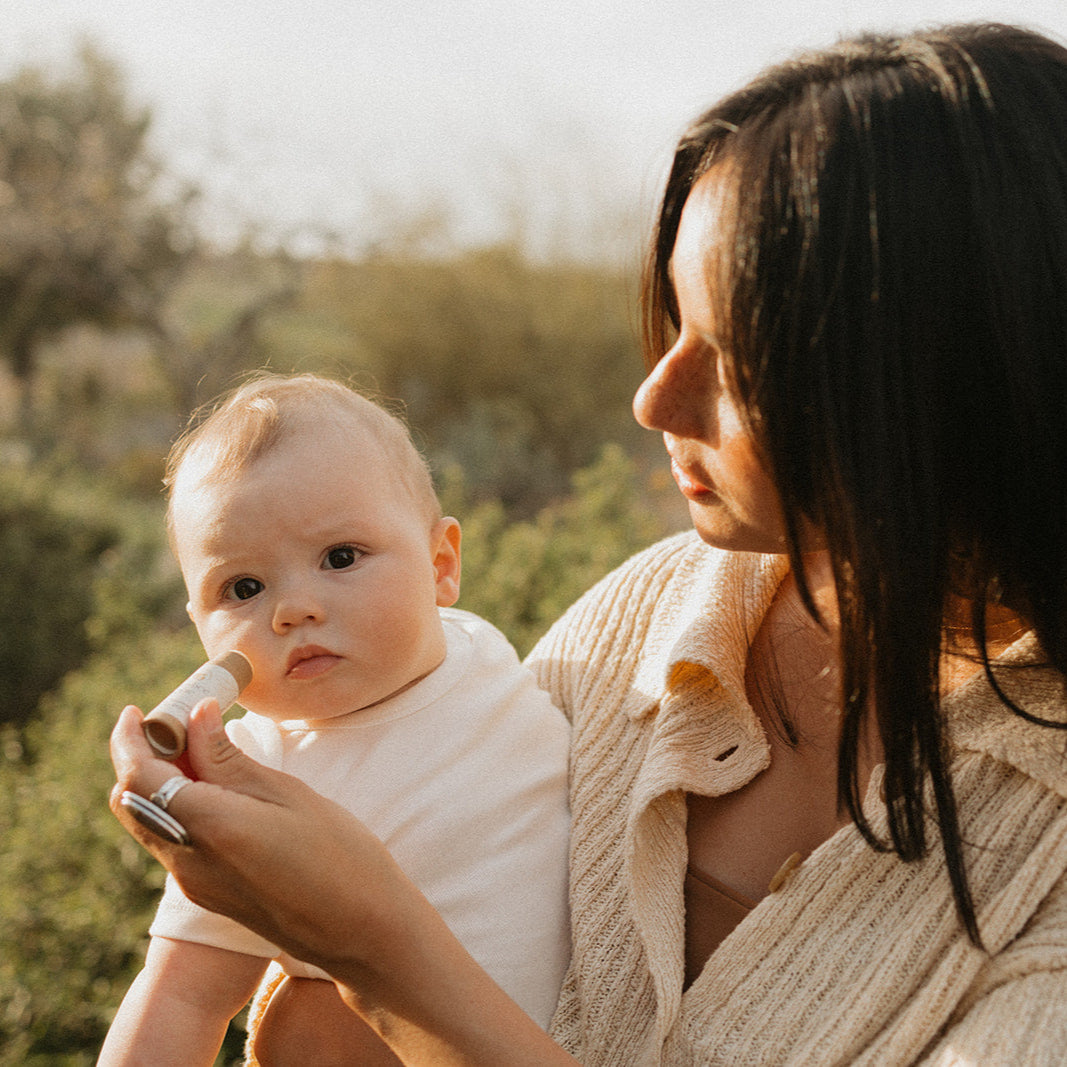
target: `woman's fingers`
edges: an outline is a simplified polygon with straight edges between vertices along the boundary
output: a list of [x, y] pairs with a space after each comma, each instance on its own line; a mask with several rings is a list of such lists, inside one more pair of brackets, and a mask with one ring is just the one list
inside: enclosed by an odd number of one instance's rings
[[[134, 813], [138, 807], [144, 808], [142, 801], [148, 800], [167, 780], [181, 773], [173, 764], [159, 758], [147, 743], [141, 728], [142, 714], [135, 706], [128, 706], [121, 714], [111, 735], [111, 753], [118, 780], [110, 795], [111, 810], [128, 831], [145, 847], [164, 863], [174, 844], [150, 829]], [[135, 794], [135, 803], [130, 803], [125, 794]]]
[[187, 750], [185, 754], [193, 776], [198, 780], [252, 797], [277, 802], [285, 796], [289, 783], [295, 781], [288, 776], [264, 767], [241, 751], [230, 739], [224, 727], [218, 703], [211, 698], [201, 702], [192, 710], [187, 732]]
[[[141, 712], [133, 706], [124, 709], [111, 735], [111, 753], [118, 780], [109, 798], [112, 810], [128, 831], [178, 878], [188, 877], [193, 893], [204, 890], [196, 873], [198, 865], [165, 829], [154, 832], [151, 825], [158, 817], [157, 808], [164, 805], [166, 814], [188, 835], [187, 843], [199, 844], [202, 857], [215, 857], [226, 848], [225, 829], [255, 823], [254, 798], [273, 798], [285, 790], [284, 775], [271, 787], [266, 777], [273, 773], [259, 766], [231, 744], [223, 728], [217, 702], [208, 699], [195, 709], [188, 730], [189, 748], [181, 765], [160, 758], [144, 738]], [[163, 800], [156, 794], [167, 782], [188, 776], [193, 780]]]
[[159, 757], [147, 742], [141, 727], [143, 716], [139, 709], [133, 706], [127, 706], [120, 715], [111, 735], [111, 755], [118, 781], [116, 788], [130, 790], [146, 797], [151, 795], [162, 783], [177, 772], [174, 764]]
[[[117, 784], [113, 792], [112, 809], [125, 789], [148, 799], [168, 779], [185, 773], [197, 783], [205, 783], [255, 798], [278, 802], [285, 796], [291, 780], [288, 776], [266, 769], [245, 754], [231, 742], [224, 728], [218, 704], [214, 699], [206, 699], [193, 709], [188, 728], [187, 749], [180, 762], [170, 762], [159, 757], [148, 743], [141, 728], [142, 717], [137, 707], [127, 707], [120, 716], [111, 736], [111, 753], [117, 776]], [[187, 802], [194, 801], [194, 811], [210, 791], [185, 789], [182, 796], [174, 798], [171, 814], [180, 819]]]
[[308, 887], [319, 885], [324, 899], [346, 896], [369, 868], [391, 865], [383, 846], [350, 815], [289, 775], [261, 766], [234, 746], [226, 735], [216, 702], [207, 700], [192, 711], [187, 736], [189, 765], [197, 780], [181, 788], [167, 803], [167, 812], [188, 832], [191, 848], [173, 844], [147, 830], [121, 802], [126, 790], [147, 801], [168, 780], [182, 774], [177, 766], [158, 757], [143, 736], [140, 711], [132, 706], [124, 710], [113, 731], [111, 749], [118, 780], [111, 797], [112, 810], [131, 834], [174, 874], [187, 896], [196, 903], [229, 916], [308, 959], [336, 946], [339, 931], [331, 929], [326, 938], [308, 944], [301, 935], [315, 932], [315, 896]]

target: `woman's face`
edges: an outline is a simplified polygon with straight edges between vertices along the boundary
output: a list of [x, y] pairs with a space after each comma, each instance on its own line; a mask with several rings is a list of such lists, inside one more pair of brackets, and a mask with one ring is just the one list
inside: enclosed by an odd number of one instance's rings
[[679, 337], [640, 386], [633, 404], [636, 420], [644, 427], [662, 432], [675, 480], [686, 499], [695, 529], [705, 542], [725, 549], [774, 553], [786, 551], [785, 527], [778, 491], [765, 470], [743, 418], [741, 404], [729, 390], [724, 355], [718, 342], [716, 316], [709, 284], [708, 253], [721, 233], [722, 173], [713, 169], [695, 184], [684, 208], [671, 260], [671, 271], [680, 320]]

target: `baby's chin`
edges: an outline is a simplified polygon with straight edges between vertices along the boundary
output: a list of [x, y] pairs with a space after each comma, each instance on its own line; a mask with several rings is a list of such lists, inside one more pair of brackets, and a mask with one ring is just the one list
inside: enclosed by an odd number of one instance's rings
[[354, 686], [344, 684], [345, 676], [351, 678], [352, 671], [344, 671], [336, 676], [336, 684], [332, 682], [333, 670], [328, 670], [316, 678], [309, 678], [292, 686], [287, 693], [275, 694], [276, 700], [262, 693], [246, 692], [247, 700], [241, 700], [238, 705], [248, 711], [291, 729], [313, 729], [333, 724], [346, 718], [370, 711], [410, 690], [438, 670], [444, 660], [443, 652], [439, 659], [434, 655], [430, 661], [434, 664], [407, 680], [394, 685], [388, 685], [389, 679], [381, 678], [379, 687], [368, 687], [353, 693]]
[[312, 730], [337, 724], [346, 719], [356, 716], [378, 706], [396, 694], [388, 695], [354, 707], [348, 704], [334, 710], [328, 709], [324, 710], [321, 703], [307, 709], [308, 714], [304, 716], [300, 715], [301, 710], [290, 703], [284, 709], [276, 709], [272, 707], [241, 705], [247, 711], [270, 720], [281, 727], [292, 730]]

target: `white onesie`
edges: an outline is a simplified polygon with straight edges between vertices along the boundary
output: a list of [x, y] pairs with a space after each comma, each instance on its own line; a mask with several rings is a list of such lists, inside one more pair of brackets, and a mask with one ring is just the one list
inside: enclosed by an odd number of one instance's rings
[[[383, 703], [309, 727], [300, 719], [279, 723], [250, 712], [226, 726], [235, 744], [260, 762], [294, 775], [353, 813], [379, 837], [408, 876], [419, 886], [469, 952], [511, 997], [544, 1028], [550, 1023], [569, 955], [567, 899], [569, 817], [567, 803], [568, 724], [496, 628], [469, 612], [441, 608], [448, 652], [442, 665], [415, 685]], [[235, 922], [192, 904], [171, 879], [149, 933], [156, 936], [196, 942], [278, 960], [289, 975], [326, 978], [323, 972], [282, 953], [276, 947]]]

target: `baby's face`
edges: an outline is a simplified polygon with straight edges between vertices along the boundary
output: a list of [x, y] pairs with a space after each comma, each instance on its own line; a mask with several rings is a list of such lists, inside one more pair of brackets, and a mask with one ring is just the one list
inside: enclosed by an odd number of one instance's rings
[[195, 455], [186, 461], [173, 490], [174, 541], [189, 595], [189, 612], [209, 657], [236, 648], [250, 660], [255, 674], [240, 698], [242, 706], [275, 719], [330, 719], [381, 702], [435, 669], [445, 657], [444, 637], [437, 608], [456, 601], [459, 575], [459, 527], [451, 518], [431, 526], [376, 441], [365, 431], [324, 426], [287, 438], [237, 475], [203, 484]]

